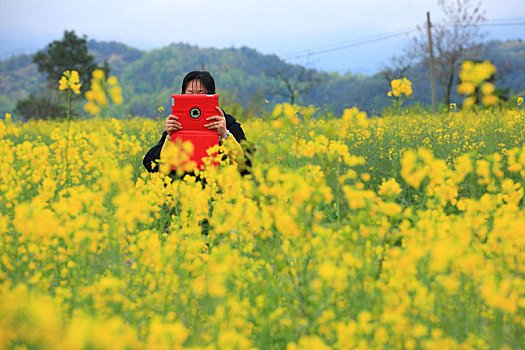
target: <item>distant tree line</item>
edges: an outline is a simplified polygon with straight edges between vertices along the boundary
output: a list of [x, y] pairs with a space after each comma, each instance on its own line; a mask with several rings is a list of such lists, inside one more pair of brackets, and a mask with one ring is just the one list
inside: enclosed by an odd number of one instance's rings
[[[99, 67], [112, 71], [118, 78], [123, 91], [124, 104], [113, 111], [115, 117], [124, 117], [129, 114], [153, 117], [159, 116], [158, 108], [162, 106], [169, 111], [169, 95], [179, 93], [182, 79], [187, 72], [204, 68], [212, 73], [216, 79], [222, 104], [230, 110], [235, 109], [236, 115], [261, 115], [277, 103], [290, 102], [305, 105], [313, 104], [337, 115], [344, 109], [356, 106], [372, 115], [379, 115], [392, 104], [386, 94], [390, 88], [389, 84], [392, 79], [406, 77], [413, 82], [414, 93], [408, 104], [419, 104], [425, 107], [430, 104], [430, 92], [428, 67], [424, 57], [416, 58], [399, 57], [392, 60], [392, 65], [372, 76], [320, 72], [316, 70], [286, 63], [274, 55], [264, 55], [246, 47], [225, 49], [201, 48], [187, 44], [173, 44], [161, 49], [141, 51], [116, 42], [97, 42], [66, 31], [62, 40], [52, 42], [43, 50], [32, 56], [24, 55], [0, 62], [0, 111], [14, 111], [21, 117], [27, 118], [60, 117], [64, 113], [63, 98], [57, 91], [58, 79], [64, 70], [75, 69], [81, 72], [83, 91], [89, 88], [89, 75], [94, 68]], [[461, 59], [474, 58], [490, 59], [496, 66], [498, 70], [494, 79], [496, 86], [507, 90], [507, 94], [517, 94], [524, 90], [525, 72], [525, 43], [517, 41], [511, 43], [494, 41], [477, 46], [475, 51], [468, 49], [462, 51]], [[447, 98], [447, 89], [439, 89], [439, 96], [442, 101], [459, 101], [460, 97], [456, 94], [457, 68], [452, 79], [452, 87]], [[74, 101], [76, 115], [83, 115], [82, 105], [85, 101], [81, 97]], [[70, 57], [65, 52], [74, 52]]]

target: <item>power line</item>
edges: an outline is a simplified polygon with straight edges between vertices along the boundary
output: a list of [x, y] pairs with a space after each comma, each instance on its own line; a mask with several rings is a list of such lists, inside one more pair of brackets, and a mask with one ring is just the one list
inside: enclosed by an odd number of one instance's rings
[[525, 17], [505, 17], [507, 18], [502, 18], [488, 19], [485, 21], [490, 22], [497, 22], [514, 21], [521, 21], [525, 20]]
[[446, 24], [444, 25], [442, 24], [440, 25], [446, 27], [451, 28], [456, 27], [460, 28], [473, 27], [483, 27], [514, 26], [520, 26], [525, 25], [525, 21], [523, 22], [517, 22], [511, 23], [507, 22], [497, 23], [488, 23], [468, 24]]
[[[310, 49], [302, 50], [287, 56], [279, 57], [282, 61], [314, 56], [350, 48], [353, 47], [363, 45], [389, 39], [407, 34], [419, 30], [417, 26], [399, 30], [392, 32], [387, 32], [373, 35], [344, 42], [333, 44], [329, 44]], [[522, 18], [503, 18], [499, 19], [494, 19], [489, 21], [500, 21], [503, 23], [481, 23], [474, 26], [506, 26], [525, 25], [525, 22], [506, 22], [509, 21], [514, 21]], [[261, 65], [253, 63], [235, 67], [235, 68], [240, 69], [256, 65]], [[264, 66], [273, 65], [273, 63], [262, 64]], [[227, 71], [234, 68], [223, 68]], [[466, 26], [473, 26], [471, 25], [463, 25]]]
[[[283, 60], [299, 58], [321, 54], [329, 52], [336, 51], [356, 46], [375, 42], [407, 34], [414, 31], [419, 28], [415, 27], [414, 28], [408, 29], [401, 32], [392, 34], [386, 33], [381, 35], [377, 38], [369, 40], [363, 39], [357, 39], [357, 41], [347, 44], [342, 45], [327, 49], [320, 49], [313, 51], [307, 51], [293, 56], [287, 57], [282, 57]], [[504, 26], [525, 25], [525, 22], [515, 22], [513, 23], [482, 23], [474, 26]]]
[[[314, 56], [334, 51], [336, 51], [352, 47], [366, 44], [384, 40], [403, 35], [417, 30], [417, 27], [411, 27], [411, 28], [399, 30], [394, 32], [388, 32], [351, 40], [337, 44], [333, 44], [321, 46], [314, 49], [305, 50], [291, 56], [278, 57], [283, 61], [296, 59], [298, 58]], [[250, 63], [247, 64], [230, 68], [223, 68], [223, 71], [228, 71], [234, 69], [241, 69], [257, 65], [262, 66], [272, 66], [273, 63], [262, 64], [258, 63]]]
[[508, 26], [521, 25], [525, 25], [525, 22], [518, 22], [514, 23], [482, 23], [475, 26]]
[[411, 27], [397, 30], [393, 32], [388, 32], [375, 34], [361, 38], [358, 38], [337, 43], [329, 44], [308, 49], [304, 49], [284, 56], [285, 57], [294, 57], [299, 54], [302, 55], [306, 53], [313, 53], [320, 50], [331, 49], [337, 47], [354, 44], [355, 42], [359, 42], [365, 40], [378, 39], [387, 35], [400, 34], [404, 34], [408, 31], [411, 31], [415, 28]]
[[[418, 29], [418, 27], [408, 27], [410, 28], [401, 29], [394, 32], [387, 32], [353, 40], [335, 44], [321, 46], [311, 49], [301, 50], [300, 52], [291, 54], [290, 58], [296, 58], [296, 56], [304, 57], [304, 56], [333, 51], [359, 45], [387, 39], [401, 35], [407, 34]], [[525, 25], [525, 18], [521, 17], [509, 17], [505, 18], [499, 18], [487, 20], [487, 22], [479, 24], [475, 26], [502, 26]], [[282, 58], [287, 60], [287, 55]], [[518, 21], [511, 23], [507, 22]], [[497, 23], [502, 21], [504, 23]], [[329, 47], [334, 46], [333, 49]], [[490, 23], [495, 21], [496, 23]]]
[[358, 39], [351, 43], [345, 44], [331, 48], [315, 50], [316, 51], [310, 51], [300, 54], [293, 56], [287, 57], [283, 57], [283, 60], [299, 58], [309, 56], [317, 55], [344, 49], [357, 46], [371, 43], [388, 39], [399, 36], [404, 35], [417, 30], [415, 26], [414, 28], [397, 33], [391, 34], [386, 33], [376, 38], [372, 39]]

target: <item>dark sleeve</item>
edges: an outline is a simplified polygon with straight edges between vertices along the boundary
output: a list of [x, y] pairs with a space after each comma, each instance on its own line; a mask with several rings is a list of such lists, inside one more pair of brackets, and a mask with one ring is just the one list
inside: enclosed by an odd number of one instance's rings
[[242, 140], [246, 141], [246, 137], [240, 123], [236, 121], [236, 119], [232, 116], [228, 114], [225, 114], [226, 122], [226, 127], [235, 138], [240, 145]]
[[[143, 160], [143, 163], [146, 168], [149, 172], [158, 172], [159, 170], [158, 161], [160, 158], [160, 154], [166, 138], [167, 137], [167, 133], [168, 132], [164, 131], [159, 142], [153, 147], [148, 151]], [[152, 163], [153, 161], [154, 165], [152, 167]]]
[[236, 121], [234, 117], [228, 114], [225, 114], [226, 122], [226, 127], [234, 137], [241, 147], [244, 153], [246, 160], [246, 167], [241, 172], [242, 175], [251, 174], [252, 161], [255, 150], [254, 146], [247, 140], [243, 130], [240, 123]]

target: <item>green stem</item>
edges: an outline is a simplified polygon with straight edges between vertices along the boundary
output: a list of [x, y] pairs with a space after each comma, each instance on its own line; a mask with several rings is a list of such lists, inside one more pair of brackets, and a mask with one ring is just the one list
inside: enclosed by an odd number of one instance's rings
[[65, 157], [65, 162], [66, 182], [66, 186], [70, 185], [69, 184], [69, 172], [68, 155], [69, 135], [70, 121], [70, 117], [71, 113], [70, 108], [71, 110], [70, 101], [70, 90], [68, 87], [67, 92], [67, 108], [66, 112], [67, 114], [66, 135]]
[[401, 94], [400, 94], [397, 99], [396, 101], [397, 113], [398, 117], [401, 113], [401, 106], [403, 101], [402, 100]]

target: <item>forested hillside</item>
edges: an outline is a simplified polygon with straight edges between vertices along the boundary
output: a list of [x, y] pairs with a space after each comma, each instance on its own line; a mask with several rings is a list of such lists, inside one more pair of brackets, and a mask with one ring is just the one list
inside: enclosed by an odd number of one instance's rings
[[[158, 106], [168, 107], [170, 94], [179, 93], [182, 77], [189, 71], [203, 68], [212, 72], [216, 79], [219, 92], [227, 101], [233, 101], [256, 114], [264, 105], [264, 100], [270, 100], [270, 105], [288, 100], [284, 82], [278, 75], [287, 77], [292, 82], [300, 76], [304, 84], [312, 84], [308, 91], [299, 94], [295, 102], [299, 104], [312, 104], [339, 113], [344, 109], [355, 106], [372, 114], [379, 114], [390, 102], [385, 94], [389, 89], [389, 83], [382, 71], [370, 76], [321, 72], [285, 62], [275, 55], [264, 55], [248, 47], [223, 49], [203, 48], [187, 44], [175, 44], [159, 49], [143, 51], [115, 42], [100, 42], [92, 40], [88, 42], [89, 52], [101, 66], [107, 60], [112, 73], [119, 78], [123, 91], [125, 103], [121, 107], [121, 116], [131, 115], [156, 116]], [[17, 101], [40, 89], [46, 79], [38, 72], [31, 55], [20, 55], [0, 62], [0, 112], [12, 112]], [[509, 94], [519, 94], [525, 90], [525, 43], [521, 41], [504, 42], [492, 41], [483, 46], [473, 59], [490, 59], [498, 69], [495, 83], [498, 88], [509, 88]], [[428, 104], [430, 99], [427, 64], [420, 62], [413, 65], [404, 75], [414, 83], [414, 93], [410, 103]], [[452, 100], [460, 101], [456, 93]]]

